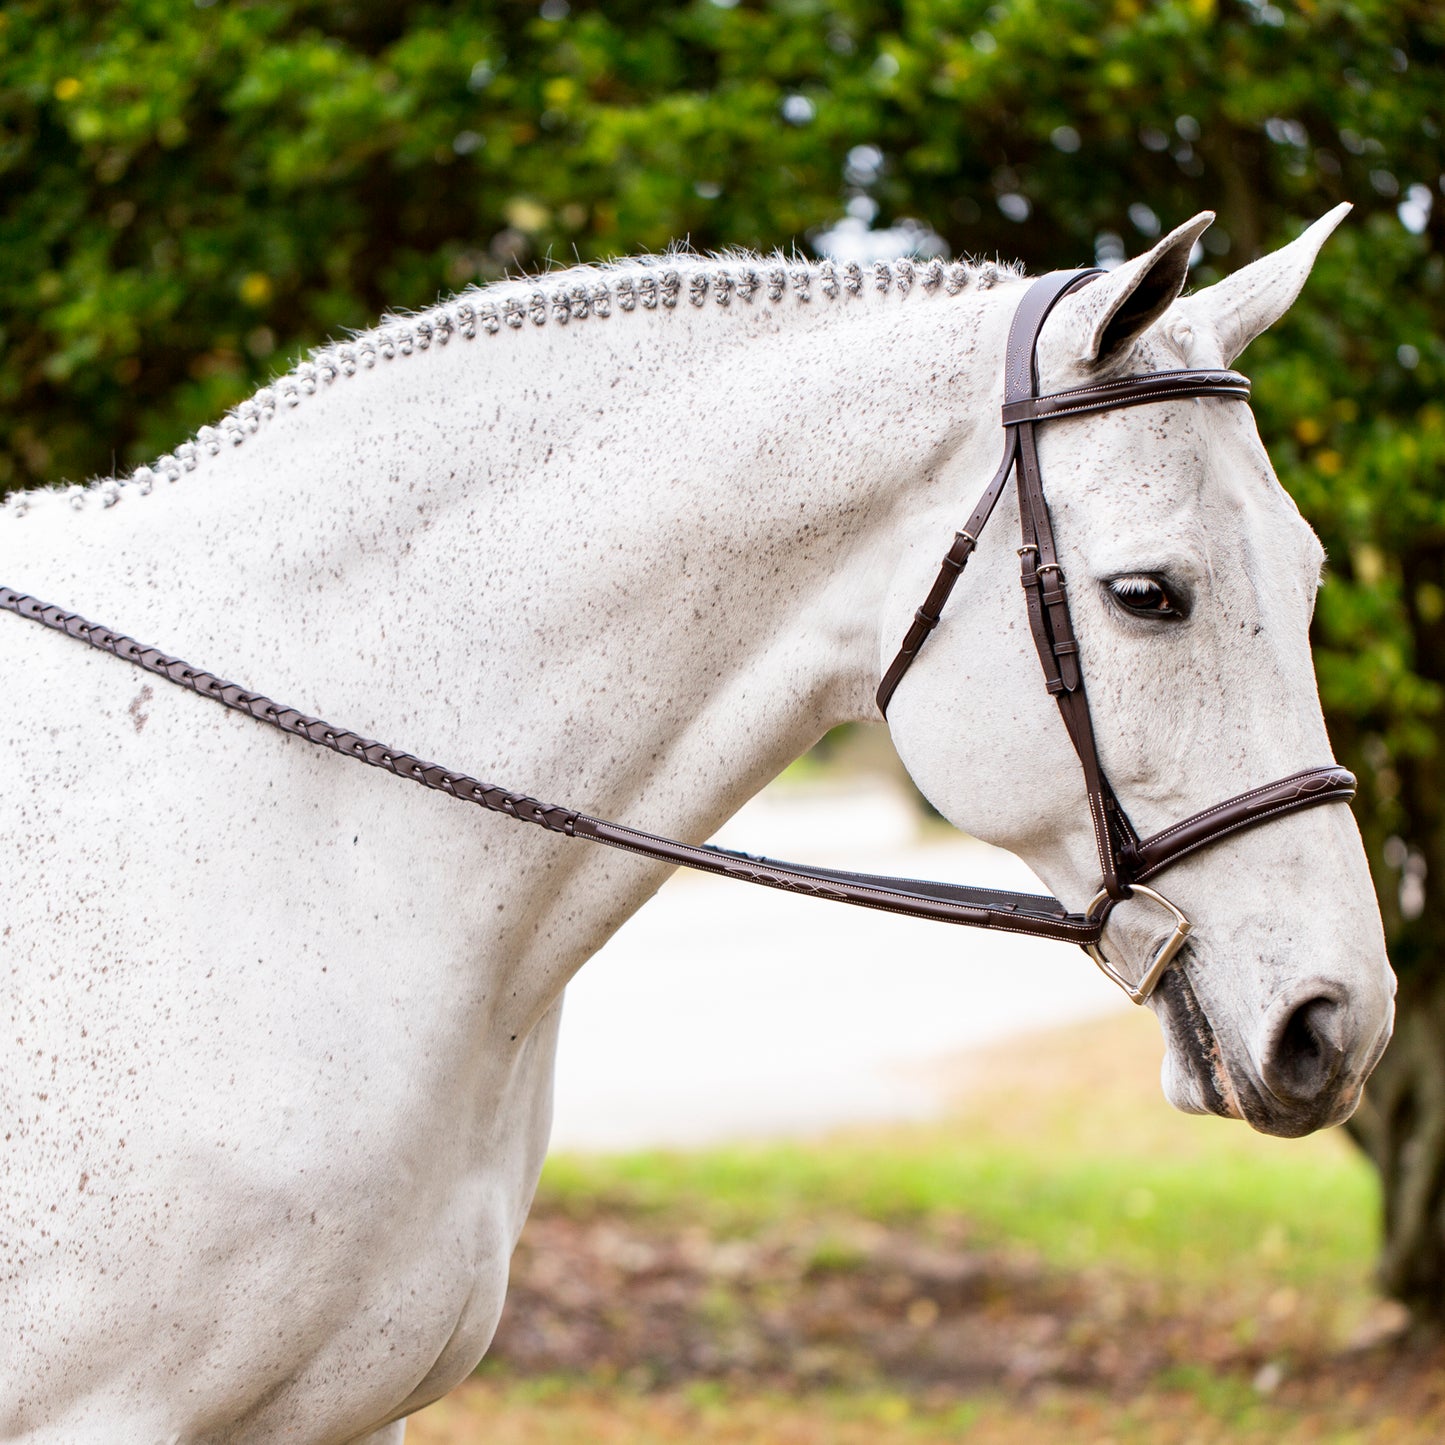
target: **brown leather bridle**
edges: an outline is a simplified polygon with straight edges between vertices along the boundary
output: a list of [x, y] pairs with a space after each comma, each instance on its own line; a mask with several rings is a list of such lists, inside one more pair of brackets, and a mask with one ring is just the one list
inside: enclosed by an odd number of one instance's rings
[[[1022, 529], [1022, 578], [1030, 625], [1046, 679], [1082, 765], [1103, 884], [1083, 914], [1070, 913], [1057, 898], [949, 883], [904, 879], [794, 864], [711, 846], [689, 844], [555, 806], [432, 764], [284, 706], [79, 616], [0, 585], [0, 607], [94, 646], [286, 733], [515, 819], [664, 862], [805, 895], [911, 916], [1077, 943], [1135, 1003], [1144, 1003], [1191, 931], [1185, 914], [1144, 882], [1190, 853], [1246, 828], [1299, 809], [1353, 797], [1356, 779], [1335, 765], [1311, 768], [1240, 794], [1140, 840], [1100, 766], [1037, 456], [1036, 427], [1047, 420], [1178, 398], [1204, 396], [1248, 399], [1249, 381], [1231, 370], [1183, 370], [1123, 378], [1039, 396], [1036, 341], [1056, 301], [1100, 273], [1087, 270], [1052, 273], [1034, 282], [1015, 314], [1007, 346], [1004, 408], [1005, 450], [999, 468], [952, 547], [877, 691], [882, 713], [932, 630], [1012, 472], [1017, 472]], [[1142, 895], [1168, 911], [1175, 925], [1136, 985], [1114, 968], [1099, 948], [1104, 923], [1118, 901]]]
[[1353, 797], [1355, 776], [1337, 766], [1316, 767], [1235, 796], [1141, 841], [1112, 789], [1100, 763], [1069, 613], [1065, 575], [1058, 561], [1037, 451], [1037, 427], [1041, 422], [1165, 400], [1204, 396], [1249, 400], [1250, 381], [1228, 369], [1191, 369], [1152, 373], [1089, 384], [1042, 396], [1038, 393], [1037, 344], [1043, 325], [1057, 302], [1102, 273], [1087, 269], [1050, 273], [1034, 282], [1015, 312], [1006, 349], [1003, 459], [964, 528], [960, 530], [878, 689], [877, 705], [884, 715], [896, 689], [939, 620], [943, 607], [972, 553], [1010, 474], [1016, 472], [1022, 536], [1019, 554], [1029, 624], [1049, 694], [1054, 696], [1082, 767], [1100, 867], [1101, 886], [1083, 916], [1102, 925], [1119, 900], [1141, 895], [1167, 910], [1176, 925], [1137, 984], [1132, 984], [1106, 960], [1096, 939], [1084, 945], [1099, 967], [1138, 1004], [1147, 998], [1191, 931], [1189, 920], [1173, 903], [1143, 883], [1179, 859], [1225, 836], [1302, 807]]

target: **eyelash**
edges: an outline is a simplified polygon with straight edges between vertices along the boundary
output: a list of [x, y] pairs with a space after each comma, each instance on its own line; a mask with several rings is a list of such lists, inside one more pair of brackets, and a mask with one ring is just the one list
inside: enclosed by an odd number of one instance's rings
[[1111, 579], [1106, 585], [1114, 600], [1134, 616], [1158, 618], [1182, 618], [1186, 613], [1186, 609], [1160, 578], [1144, 574], [1133, 574]]

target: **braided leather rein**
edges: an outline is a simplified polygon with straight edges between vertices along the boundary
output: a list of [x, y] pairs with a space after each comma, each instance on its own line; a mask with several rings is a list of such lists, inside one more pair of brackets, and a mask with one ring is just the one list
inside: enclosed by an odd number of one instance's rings
[[572, 837], [581, 838], [660, 861], [799, 894], [935, 920], [1021, 932], [1084, 945], [1098, 940], [1102, 925], [1066, 911], [1057, 899], [928, 881], [885, 878], [792, 864], [717, 847], [692, 845], [546, 803], [426, 761], [280, 703], [99, 624], [1, 585], [0, 610], [57, 631], [284, 733], [490, 811]]
[[76, 639], [280, 731], [392, 773], [401, 778], [519, 820], [571, 835], [578, 815], [574, 810], [547, 805], [529, 796], [487, 784], [465, 774], [449, 770], [273, 701], [110, 629], [0, 585], [0, 608]]
[[[594, 817], [442, 767], [294, 709], [66, 610], [0, 585], [0, 610], [59, 632], [292, 736], [507, 817], [659, 861], [804, 895], [915, 917], [1040, 937], [1082, 945], [1102, 970], [1138, 1004], [1145, 1001], [1191, 932], [1183, 911], [1143, 883], [1181, 858], [1236, 832], [1302, 808], [1352, 798], [1356, 779], [1337, 765], [1309, 768], [1223, 801], [1142, 840], [1136, 835], [1100, 767], [1068, 612], [1064, 575], [1056, 558], [1033, 432], [1044, 421], [1180, 397], [1207, 396], [1248, 399], [1249, 382], [1236, 372], [1200, 370], [1156, 373], [1038, 395], [1036, 353], [1038, 336], [1054, 303], [1098, 273], [1052, 273], [1031, 285], [1014, 316], [1006, 360], [1004, 460], [952, 547], [877, 691], [882, 713], [934, 627], [1010, 475], [1017, 471], [1025, 540], [1020, 552], [1028, 616], [1050, 694], [1055, 697], [1083, 768], [1104, 884], [1084, 913], [1071, 913], [1058, 898], [960, 884], [879, 876], [790, 863], [710, 845], [693, 845]], [[1174, 927], [1136, 983], [1116, 970], [1099, 948], [1105, 922], [1116, 903], [1140, 894], [1173, 915]]]

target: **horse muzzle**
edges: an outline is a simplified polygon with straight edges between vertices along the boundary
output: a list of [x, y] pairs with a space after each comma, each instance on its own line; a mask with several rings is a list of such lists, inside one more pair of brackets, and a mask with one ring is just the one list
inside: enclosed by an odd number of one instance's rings
[[1316, 977], [1302, 980], [1285, 989], [1265, 1011], [1253, 1040], [1234, 1039], [1213, 1021], [1191, 983], [1187, 966], [1170, 970], [1160, 981], [1153, 998], [1169, 1048], [1164, 1080], [1166, 1096], [1180, 1110], [1242, 1119], [1257, 1131], [1279, 1137], [1298, 1137], [1345, 1122], [1359, 1104], [1363, 1087], [1390, 1038], [1393, 1021], [1393, 1001], [1373, 999], [1368, 988], [1351, 988], [1337, 980]]

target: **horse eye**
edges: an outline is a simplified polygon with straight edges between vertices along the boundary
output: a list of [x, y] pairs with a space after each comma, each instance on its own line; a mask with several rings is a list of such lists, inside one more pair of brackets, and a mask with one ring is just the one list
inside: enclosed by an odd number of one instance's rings
[[1107, 585], [1114, 599], [1131, 614], [1144, 617], [1175, 618], [1184, 616], [1184, 610], [1169, 591], [1158, 578], [1146, 575], [1128, 575], [1110, 580]]

